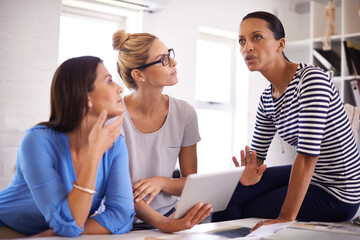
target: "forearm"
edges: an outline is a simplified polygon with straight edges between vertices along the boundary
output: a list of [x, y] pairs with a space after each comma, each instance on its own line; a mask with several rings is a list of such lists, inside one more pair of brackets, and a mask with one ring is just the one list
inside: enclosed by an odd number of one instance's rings
[[[68, 201], [72, 216], [76, 222], [76, 223], [80, 228], [83, 226], [89, 215], [89, 213], [93, 199], [93, 194], [88, 193], [74, 187], [68, 196]], [[97, 172], [98, 165], [98, 161], [92, 161], [89, 159], [85, 161], [80, 173], [76, 181], [76, 184], [81, 187], [91, 189], [95, 189], [96, 176]]]
[[142, 200], [134, 204], [135, 207], [136, 217], [162, 231], [163, 231], [167, 221], [167, 218], [162, 215], [153, 209], [147, 204]]
[[[111, 232], [107, 229], [101, 226], [97, 221], [92, 218], [89, 218], [85, 223], [84, 228], [84, 232], [83, 230], [82, 235], [91, 234], [110, 234]], [[53, 233], [53, 229], [49, 229], [39, 234], [38, 234], [31, 237], [46, 237], [57, 236]]]
[[300, 154], [298, 154], [293, 165], [286, 197], [280, 213], [280, 217], [291, 221], [295, 220], [305, 197], [307, 191], [310, 184], [311, 179], [313, 175], [316, 163], [318, 158], [314, 157], [307, 156]]
[[164, 179], [165, 183], [163, 189], [162, 187], [162, 191], [166, 193], [171, 195], [180, 196], [184, 185], [186, 180], [186, 177], [181, 177], [183, 178], [166, 178]]
[[101, 225], [94, 219], [92, 218], [88, 218], [86, 221], [84, 226], [84, 230], [82, 234], [111, 234], [111, 232], [107, 229], [105, 228]]

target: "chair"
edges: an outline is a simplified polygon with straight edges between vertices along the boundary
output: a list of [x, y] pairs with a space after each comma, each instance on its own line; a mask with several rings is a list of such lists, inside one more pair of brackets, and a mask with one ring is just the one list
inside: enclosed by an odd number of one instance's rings
[[353, 134], [354, 134], [355, 141], [358, 146], [359, 134], [358, 132], [359, 128], [359, 121], [360, 109], [357, 107], [347, 103], [343, 105], [344, 106], [346, 113], [349, 119]]
[[[355, 141], [358, 147], [359, 134], [358, 129], [359, 131], [359, 119], [360, 109], [357, 107], [347, 103], [343, 105], [344, 106], [346, 113], [349, 119], [353, 134], [354, 134]], [[360, 218], [360, 206], [359, 208], [353, 219], [358, 218]]]

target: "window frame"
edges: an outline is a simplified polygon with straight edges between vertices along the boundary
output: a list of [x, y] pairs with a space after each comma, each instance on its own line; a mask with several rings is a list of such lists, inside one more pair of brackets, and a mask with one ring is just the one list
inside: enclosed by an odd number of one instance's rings
[[[226, 153], [221, 160], [225, 164], [224, 169], [229, 169], [233, 167], [233, 164], [230, 157], [234, 155], [239, 156], [239, 150], [237, 153], [233, 152], [241, 147], [245, 147], [238, 145], [248, 141], [247, 130], [245, 137], [241, 136], [239, 132], [234, 130], [238, 130], [245, 131], [247, 124], [241, 126], [235, 122], [239, 117], [239, 112], [242, 116], [245, 108], [247, 111], [247, 102], [240, 106], [239, 97], [240, 92], [239, 87], [243, 84], [239, 83], [244, 79], [239, 79], [239, 63], [241, 60], [239, 53], [237, 34], [235, 33], [209, 28], [200, 27], [198, 40], [212, 41], [225, 44], [231, 48], [231, 61], [230, 97], [230, 101], [226, 102], [215, 102], [198, 100], [195, 95], [195, 106], [198, 111], [205, 110], [222, 111], [231, 114], [231, 131], [230, 135], [231, 141], [230, 152]], [[247, 114], [245, 114], [244, 118], [242, 122], [247, 122]], [[199, 158], [199, 161], [205, 161], [209, 164], [208, 159], [203, 159]], [[199, 172], [202, 172], [201, 163], [199, 163]], [[201, 146], [199, 146], [199, 154], [201, 150]], [[245, 86], [247, 86], [246, 82]], [[200, 130], [201, 126], [199, 126]]]

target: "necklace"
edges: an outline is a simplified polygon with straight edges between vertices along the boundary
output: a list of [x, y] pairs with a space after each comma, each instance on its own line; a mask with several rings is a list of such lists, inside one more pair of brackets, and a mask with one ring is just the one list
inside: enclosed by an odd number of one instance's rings
[[[284, 97], [282, 101], [282, 104], [280, 112], [279, 121], [280, 123], [280, 118], [281, 114], [283, 111], [283, 110], [285, 111], [284, 107], [286, 104], [286, 88], [285, 91]], [[279, 133], [279, 139], [281, 147], [282, 153], [283, 154], [285, 153], [285, 149], [284, 144], [285, 146], [285, 142], [281, 137]], [[290, 77], [290, 62], [288, 62], [288, 72], [286, 81], [289, 81]], [[285, 128], [285, 112], [284, 112], [282, 120], [283, 120], [283, 124]], [[291, 80], [290, 81], [291, 83]]]

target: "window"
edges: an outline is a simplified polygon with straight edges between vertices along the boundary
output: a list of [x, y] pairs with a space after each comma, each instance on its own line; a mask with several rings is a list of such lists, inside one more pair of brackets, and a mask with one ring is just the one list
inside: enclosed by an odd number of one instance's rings
[[63, 1], [63, 7], [60, 22], [59, 56], [58, 60], [59, 64], [68, 59], [74, 57], [87, 55], [91, 55], [99, 57], [104, 61], [104, 64], [116, 82], [123, 86], [124, 90], [123, 94], [127, 94], [129, 91], [121, 81], [116, 69], [117, 53], [112, 47], [112, 34], [119, 29], [124, 29], [129, 32], [136, 31], [140, 28], [137, 19], [134, 15], [138, 15], [139, 11], [120, 9], [114, 6], [110, 7], [106, 5], [94, 2], [85, 2], [73, 0], [69, 1]]
[[199, 128], [202, 139], [198, 146], [198, 173], [210, 172], [228, 169], [234, 167], [231, 158], [234, 154], [239, 158], [239, 152], [247, 143], [247, 113], [247, 94], [248, 70], [243, 61], [239, 61], [239, 50], [236, 34], [216, 31], [202, 28], [200, 30], [199, 39], [197, 43], [196, 80], [196, 86], [195, 97], [197, 101], [196, 105], [199, 122]]
[[224, 40], [218, 42], [199, 39], [197, 45], [197, 59], [196, 63], [197, 68], [196, 77], [196, 100], [217, 103], [230, 103], [231, 81], [232, 68], [231, 64], [232, 56], [232, 46], [223, 42]]

